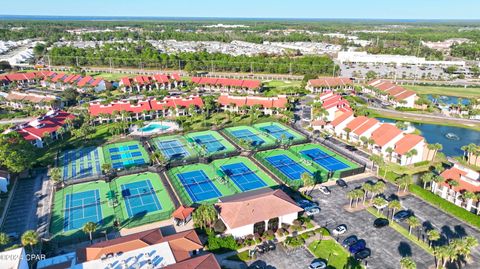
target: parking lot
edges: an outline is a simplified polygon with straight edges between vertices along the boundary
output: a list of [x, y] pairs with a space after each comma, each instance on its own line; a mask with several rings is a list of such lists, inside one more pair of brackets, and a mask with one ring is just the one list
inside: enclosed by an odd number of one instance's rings
[[399, 268], [399, 263], [402, 257], [407, 256], [411, 256], [417, 264], [417, 268], [427, 268], [434, 264], [434, 257], [401, 235], [390, 227], [379, 228], [379, 229], [373, 227], [374, 216], [364, 210], [352, 213], [348, 212], [343, 209], [344, 205], [348, 205], [349, 201], [347, 197], [347, 192], [352, 189], [360, 185], [368, 179], [349, 183], [348, 189], [344, 189], [334, 186], [329, 189], [333, 192], [328, 196], [318, 191], [314, 191], [312, 195], [319, 204], [322, 210], [315, 218], [318, 224], [323, 225], [332, 230], [337, 226], [341, 224], [346, 224], [348, 228], [348, 232], [337, 238], [340, 242], [348, 236], [355, 235], [360, 239], [364, 239], [372, 252], [371, 256], [365, 260], [369, 268], [387, 269]]
[[270, 269], [284, 269], [303, 268], [307, 268], [310, 264], [315, 258], [308, 250], [303, 247], [296, 249], [292, 251], [287, 251], [278, 243], [276, 250], [261, 254], [257, 255], [257, 260], [249, 265], [256, 265], [261, 268]]

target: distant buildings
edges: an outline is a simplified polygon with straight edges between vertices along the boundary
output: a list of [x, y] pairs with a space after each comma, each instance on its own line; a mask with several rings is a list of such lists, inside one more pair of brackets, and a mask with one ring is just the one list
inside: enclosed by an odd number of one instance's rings
[[336, 59], [342, 63], [358, 63], [381, 64], [411, 65], [439, 66], [445, 66], [443, 67], [454, 66], [465, 67], [465, 61], [428, 61], [424, 58], [414, 56], [402, 55], [391, 55], [373, 54], [369, 54], [365, 51], [361, 52], [349, 51], [339, 51]]
[[6, 105], [15, 109], [24, 109], [27, 105], [37, 109], [49, 110], [62, 107], [62, 103], [61, 99], [57, 96], [52, 94], [43, 94], [31, 92], [26, 92], [12, 91], [5, 96], [5, 103]]

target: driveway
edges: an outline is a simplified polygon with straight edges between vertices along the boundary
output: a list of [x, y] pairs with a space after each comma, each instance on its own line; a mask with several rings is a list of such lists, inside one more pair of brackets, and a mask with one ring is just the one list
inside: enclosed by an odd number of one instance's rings
[[346, 211], [342, 208], [349, 203], [346, 195], [348, 191], [360, 185], [368, 179], [364, 179], [356, 182], [349, 182], [349, 189], [343, 189], [336, 186], [330, 187], [332, 193], [328, 196], [323, 194], [318, 191], [314, 191], [312, 195], [319, 204], [322, 210], [320, 214], [315, 217], [315, 221], [319, 224], [333, 230], [337, 225], [346, 224], [348, 228], [347, 233], [336, 239], [341, 242], [346, 236], [354, 235], [365, 240], [368, 248], [372, 250], [372, 255], [365, 261], [368, 265], [368, 268], [389, 269], [399, 268], [399, 263], [402, 257], [411, 255], [417, 264], [417, 268], [427, 268], [434, 264], [434, 258], [425, 251], [391, 228], [387, 227], [377, 229], [373, 227], [374, 216], [364, 210], [352, 213]]
[[272, 251], [262, 254], [257, 255], [257, 260], [248, 265], [259, 265], [263, 268], [274, 269], [283, 269], [304, 268], [308, 268], [310, 264], [315, 258], [308, 250], [303, 247], [298, 248], [292, 251], [287, 251], [280, 245], [282, 244], [277, 244], [276, 250]]

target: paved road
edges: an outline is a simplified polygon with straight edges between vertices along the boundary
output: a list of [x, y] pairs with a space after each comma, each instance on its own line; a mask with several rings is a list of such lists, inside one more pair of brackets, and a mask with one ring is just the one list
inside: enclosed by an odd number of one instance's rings
[[378, 112], [385, 112], [397, 115], [401, 117], [404, 116], [413, 117], [417, 119], [433, 119], [443, 121], [448, 120], [455, 121], [459, 123], [470, 124], [479, 124], [480, 122], [480, 121], [471, 119], [456, 118], [452, 117], [448, 117], [444, 115], [439, 115], [425, 114], [406, 112], [402, 112], [390, 109], [386, 109], [373, 106], [368, 106], [368, 108], [374, 110]]
[[272, 269], [283, 269], [304, 268], [308, 268], [310, 264], [315, 258], [306, 248], [302, 247], [290, 251], [286, 251], [281, 244], [278, 244], [276, 250], [268, 252], [264, 254], [258, 254], [256, 262], [250, 263], [250, 265], [257, 265], [261, 268]]
[[31, 121], [35, 119], [35, 117], [29, 117], [25, 118], [16, 118], [12, 119], [0, 120], [0, 124], [15, 124], [27, 122]]
[[[373, 227], [374, 216], [364, 210], [352, 213], [348, 212], [343, 208], [349, 202], [346, 196], [348, 190], [333, 186], [329, 188], [333, 192], [327, 196], [315, 190], [312, 194], [321, 207], [321, 213], [315, 217], [315, 221], [321, 226], [325, 226], [331, 230], [341, 224], [346, 224], [348, 228], [348, 232], [337, 239], [341, 242], [346, 236], [354, 235], [365, 240], [368, 248], [372, 250], [372, 256], [367, 259], [368, 264], [368, 268], [379, 269], [392, 269], [399, 268], [400, 259], [405, 256], [411, 256], [416, 261], [418, 269], [425, 269], [434, 264], [434, 257], [413, 243], [391, 228], [387, 227], [377, 229]], [[349, 190], [359, 186], [368, 179], [364, 179], [356, 182], [349, 182]]]

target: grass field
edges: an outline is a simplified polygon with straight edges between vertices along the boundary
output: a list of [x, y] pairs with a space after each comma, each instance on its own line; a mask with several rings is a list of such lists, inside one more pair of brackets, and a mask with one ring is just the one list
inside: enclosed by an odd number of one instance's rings
[[[262, 148], [271, 146], [276, 144], [274, 139], [268, 135], [252, 127], [248, 126], [235, 126], [237, 127], [232, 127], [224, 129], [224, 133], [228, 133], [232, 139], [238, 145], [244, 148]], [[241, 140], [244, 140], [248, 143], [242, 144], [240, 143]]]
[[[148, 172], [146, 173], [136, 174], [117, 178], [110, 184], [111, 188], [115, 193], [119, 203], [122, 213], [121, 219], [122, 226], [137, 226], [146, 223], [163, 220], [169, 218], [174, 209], [174, 205], [170, 198], [170, 197], [158, 174]], [[129, 217], [129, 210], [136, 206], [143, 206], [136, 203], [138, 201], [127, 201], [122, 195], [122, 185], [126, 186], [128, 184], [139, 182], [142, 182], [149, 181], [155, 192], [155, 194], [162, 209], [150, 212], [141, 212], [133, 217]], [[151, 209], [147, 204], [145, 207]], [[143, 198], [141, 202], [143, 205]]]
[[87, 75], [89, 75], [95, 78], [102, 78], [108, 81], [118, 81], [122, 78], [127, 76], [131, 76], [133, 75], [129, 75], [117, 73], [96, 72], [88, 72]]
[[[333, 178], [338, 178], [341, 171], [343, 171], [357, 168], [360, 167], [356, 164], [350, 161], [341, 155], [337, 154], [322, 146], [317, 144], [313, 144], [309, 143], [311, 144], [304, 144], [296, 146], [291, 147], [290, 150], [298, 154], [302, 151], [312, 149], [319, 149], [325, 153], [331, 156], [334, 156], [334, 158], [343, 163], [349, 166], [350, 167], [343, 169], [334, 171]], [[318, 167], [326, 172], [328, 172], [329, 171], [322, 166], [315, 163], [313, 165]]]
[[403, 87], [414, 91], [420, 94], [427, 94], [440, 95], [455, 96], [465, 98], [480, 98], [480, 87], [478, 88], [451, 87], [445, 86], [447, 87], [439, 86], [431, 86], [411, 85], [403, 85]]
[[94, 190], [98, 190], [99, 191], [101, 206], [102, 221], [98, 224], [97, 233], [111, 228], [115, 217], [113, 208], [108, 205], [107, 195], [110, 190], [108, 184], [102, 181], [96, 181], [85, 183], [72, 185], [58, 191], [54, 195], [54, 199], [50, 231], [53, 235], [53, 240], [63, 240], [67, 239], [72, 240], [78, 239], [80, 241], [87, 239], [88, 237], [81, 229], [64, 231], [64, 228], [69, 224], [65, 222], [66, 194], [71, 194]]
[[325, 240], [312, 242], [308, 247], [309, 249], [316, 257], [321, 259], [326, 262], [328, 259], [328, 264], [327, 268], [332, 269], [342, 269], [344, 268], [359, 269], [363, 268], [361, 264], [352, 257], [349, 254], [346, 250], [341, 247], [338, 243], [332, 239], [330, 240]]

